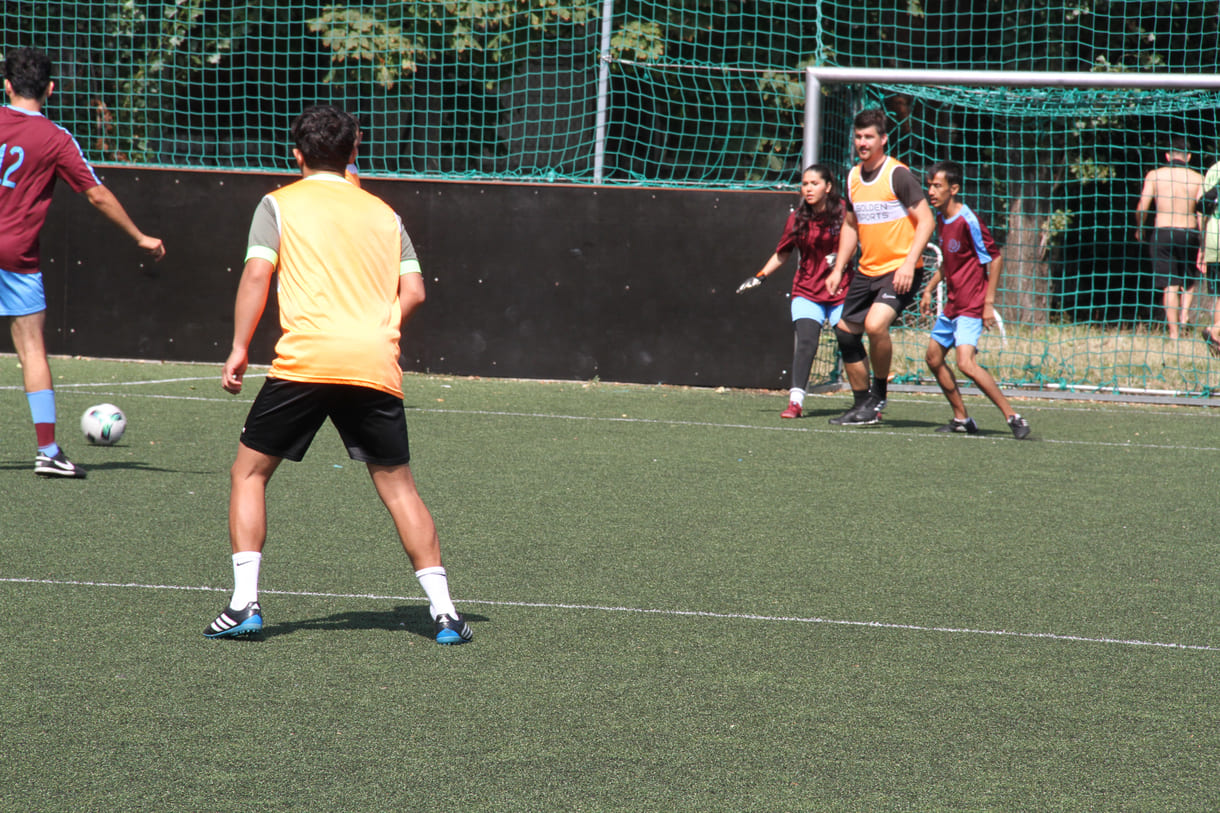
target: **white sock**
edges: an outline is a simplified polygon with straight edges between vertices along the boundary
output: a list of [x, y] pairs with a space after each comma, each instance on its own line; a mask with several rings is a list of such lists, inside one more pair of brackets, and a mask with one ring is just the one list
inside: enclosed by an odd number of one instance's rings
[[239, 552], [232, 555], [234, 578], [234, 590], [230, 603], [230, 609], [241, 610], [252, 602], [257, 600], [259, 574], [262, 556], [261, 552]]
[[415, 573], [430, 602], [429, 611], [434, 619], [440, 615], [447, 615], [457, 618], [457, 612], [450, 596], [446, 570], [441, 566], [423, 568]]
[[797, 388], [790, 388], [790, 402], [803, 406], [803, 401], [806, 394], [805, 390]]

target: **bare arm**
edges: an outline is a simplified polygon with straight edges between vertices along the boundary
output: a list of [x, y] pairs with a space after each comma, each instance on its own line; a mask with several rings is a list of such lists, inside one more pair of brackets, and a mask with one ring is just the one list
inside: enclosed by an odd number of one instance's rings
[[237, 292], [234, 313], [234, 332], [231, 352], [224, 366], [222, 376], [222, 387], [227, 391], [235, 394], [241, 392], [243, 376], [248, 364], [248, 348], [265, 307], [270, 287], [270, 281], [275, 269], [269, 261], [262, 258], [254, 257], [246, 261]]
[[1136, 240], [1142, 240], [1143, 226], [1147, 212], [1150, 210], [1156, 189], [1155, 172], [1149, 172], [1145, 177], [1144, 183], [1136, 209], [1136, 227], [1134, 233]]
[[933, 274], [925, 286], [919, 302], [920, 312], [925, 315], [932, 315], [931, 297], [932, 293], [941, 282], [943, 278], [943, 270], [938, 268]]
[[760, 271], [755, 275], [761, 278], [768, 277], [782, 266], [791, 255], [791, 251], [780, 253], [774, 253], [768, 260]]
[[827, 277], [825, 285], [829, 294], [835, 294], [840, 288], [844, 271], [854, 254], [858, 245], [858, 223], [854, 213], [849, 211], [845, 214], [840, 233], [840, 239], [837, 250], [835, 266]]
[[401, 323], [404, 328], [419, 307], [426, 299], [425, 289], [422, 274], [417, 272], [400, 274], [398, 294], [402, 313], [402, 319]]
[[985, 296], [983, 312], [983, 324], [988, 328], [994, 327], [996, 323], [994, 305], [998, 289], [998, 285], [1003, 265], [1002, 254], [997, 250], [988, 266], [988, 284]]
[[935, 230], [935, 218], [926, 200], [922, 200], [909, 211], [914, 214], [916, 221], [914, 238], [911, 249], [902, 264], [895, 273], [894, 280], [894, 291], [899, 294], [903, 294], [909, 291], [914, 281], [914, 271], [918, 260]]
[[135, 241], [139, 247], [153, 256], [155, 260], [160, 260], [165, 254], [165, 249], [161, 239], [146, 235], [133, 222], [123, 206], [108, 188], [100, 184], [89, 189], [84, 193], [88, 201], [108, 219]]

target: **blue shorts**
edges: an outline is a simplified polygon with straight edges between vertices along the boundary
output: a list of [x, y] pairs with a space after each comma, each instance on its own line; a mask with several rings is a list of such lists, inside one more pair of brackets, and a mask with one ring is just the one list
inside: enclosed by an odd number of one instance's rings
[[800, 297], [792, 297], [791, 302], [791, 315], [794, 322], [800, 319], [814, 319], [818, 324], [822, 324], [829, 319], [831, 325], [837, 324], [841, 316], [843, 308], [843, 303], [831, 306], [823, 303], [819, 303]]
[[0, 269], [0, 316], [23, 316], [46, 310], [46, 301], [42, 273], [15, 273]]
[[942, 314], [937, 320], [931, 332], [931, 337], [939, 344], [946, 349], [956, 346], [972, 346], [977, 348], [983, 329], [983, 320], [977, 317], [960, 316], [950, 319]]

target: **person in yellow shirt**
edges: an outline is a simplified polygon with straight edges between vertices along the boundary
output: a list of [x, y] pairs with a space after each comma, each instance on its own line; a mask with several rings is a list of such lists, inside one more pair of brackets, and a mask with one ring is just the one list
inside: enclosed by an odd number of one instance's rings
[[411, 471], [399, 356], [400, 328], [426, 299], [419, 261], [400, 218], [386, 203], [344, 179], [345, 166], [354, 158], [358, 129], [355, 118], [330, 105], [305, 109], [292, 124], [293, 154], [303, 178], [268, 195], [259, 204], [251, 225], [246, 260], [236, 296], [233, 345], [222, 371], [222, 388], [231, 393], [240, 393], [248, 363], [248, 348], [267, 301], [272, 275], [278, 273], [277, 295], [282, 332], [271, 369], [246, 418], [231, 475], [229, 522], [235, 588], [228, 607], [204, 630], [209, 638], [237, 637], [262, 632], [263, 614], [258, 599], [258, 579], [267, 525], [266, 486], [283, 459], [300, 461], [326, 418], [335, 425], [351, 459], [365, 463], [380, 498], [390, 512], [402, 544], [429, 600], [436, 642], [446, 645], [469, 642], [473, 633], [452, 603], [434, 520], [419, 495]]
[[[853, 144], [861, 161], [851, 169], [847, 186], [850, 206], [844, 220], [834, 268], [826, 280], [827, 291], [838, 290], [844, 272], [859, 246], [861, 252], [857, 272], [850, 283], [840, 322], [834, 327], [847, 378], [853, 391], [853, 407], [828, 422], [837, 425], [869, 425], [879, 423], [885, 406], [892, 356], [891, 325], [918, 296], [923, 276], [920, 257], [935, 229], [935, 218], [924, 196], [922, 186], [907, 166], [886, 154], [889, 120], [883, 109], [866, 109], [855, 116]], [[866, 354], [863, 335], [868, 335], [869, 346]], [[869, 380], [869, 363], [873, 369], [871, 386]]]
[[1220, 162], [1215, 162], [1206, 171], [1199, 193], [1200, 200], [1196, 206], [1201, 241], [1196, 265], [1199, 272], [1207, 281], [1214, 299], [1212, 324], [1202, 328], [1201, 336], [1212, 356], [1220, 356], [1220, 209], [1202, 205], [1220, 185]]

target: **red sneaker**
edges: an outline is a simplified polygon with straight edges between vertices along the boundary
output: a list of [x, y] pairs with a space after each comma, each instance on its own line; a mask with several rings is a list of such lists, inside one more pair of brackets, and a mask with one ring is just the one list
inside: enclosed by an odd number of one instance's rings
[[781, 414], [781, 418], [789, 419], [800, 418], [802, 414], [802, 406], [794, 402], [790, 402], [787, 408]]

